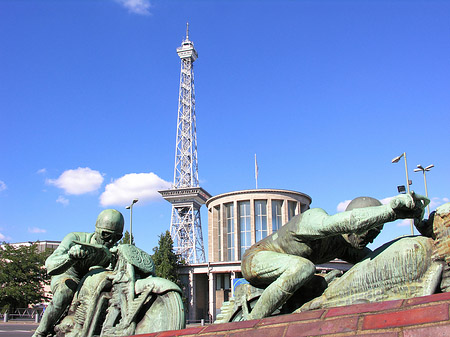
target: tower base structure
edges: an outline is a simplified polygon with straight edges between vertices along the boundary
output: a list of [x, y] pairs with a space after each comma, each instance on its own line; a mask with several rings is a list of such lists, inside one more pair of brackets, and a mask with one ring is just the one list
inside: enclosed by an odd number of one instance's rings
[[201, 187], [188, 187], [159, 191], [163, 198], [172, 204], [172, 211], [170, 231], [171, 236], [174, 243], [175, 254], [179, 254], [183, 261], [188, 264], [205, 262], [205, 252], [203, 244], [203, 238], [201, 226], [200, 207], [212, 196]]

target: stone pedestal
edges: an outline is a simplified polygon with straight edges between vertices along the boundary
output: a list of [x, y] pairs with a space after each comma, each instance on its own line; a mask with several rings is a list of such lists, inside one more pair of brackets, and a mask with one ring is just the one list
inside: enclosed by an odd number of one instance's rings
[[428, 296], [409, 299], [374, 303], [362, 304], [311, 311], [297, 314], [278, 316], [257, 320], [193, 327], [176, 331], [168, 331], [150, 334], [138, 335], [141, 337], [198, 336], [245, 337], [270, 337], [333, 336], [337, 334], [341, 337], [351, 336], [382, 337], [450, 336], [450, 321], [449, 317], [450, 293], [443, 293]]

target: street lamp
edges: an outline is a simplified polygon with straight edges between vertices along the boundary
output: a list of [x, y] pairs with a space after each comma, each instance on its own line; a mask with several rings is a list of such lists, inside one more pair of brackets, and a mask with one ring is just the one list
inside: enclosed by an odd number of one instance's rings
[[[423, 172], [425, 188], [425, 192], [427, 199], [428, 197], [427, 186], [426, 175], [425, 171], [429, 171], [435, 166], [432, 164], [424, 168], [419, 164], [415, 170], [414, 168], [414, 172], [418, 172], [421, 171]], [[428, 218], [430, 215], [430, 209], [428, 204], [427, 206]]]
[[126, 206], [126, 209], [130, 209], [130, 240], [129, 238], [130, 242], [128, 243], [133, 244], [132, 241], [133, 241], [132, 238], [132, 213], [133, 205], [138, 202], [138, 199], [134, 199], [131, 204], [132, 205]]
[[[392, 163], [397, 163], [403, 156], [405, 163], [406, 181], [406, 186], [408, 195], [410, 193], [410, 189], [409, 187], [410, 183], [408, 175], [407, 160], [406, 155], [406, 151], [399, 156], [396, 157], [392, 159]], [[413, 219], [411, 219], [411, 234], [414, 235], [414, 232]]]

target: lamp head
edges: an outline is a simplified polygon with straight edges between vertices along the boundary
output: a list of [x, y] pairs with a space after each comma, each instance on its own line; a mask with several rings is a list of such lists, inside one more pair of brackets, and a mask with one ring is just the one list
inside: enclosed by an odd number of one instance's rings
[[402, 155], [396, 157], [392, 159], [392, 163], [397, 163], [404, 155], [404, 153], [400, 154]]

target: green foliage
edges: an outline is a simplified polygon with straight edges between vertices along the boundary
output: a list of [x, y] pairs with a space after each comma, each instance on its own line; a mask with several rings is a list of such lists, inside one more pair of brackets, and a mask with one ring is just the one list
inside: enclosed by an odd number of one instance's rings
[[131, 235], [131, 243], [130, 240], [130, 233], [126, 230], [122, 238], [119, 242], [119, 244], [135, 244], [134, 235]]
[[0, 285], [0, 307], [13, 309], [26, 307], [30, 304], [36, 304], [48, 299], [44, 293], [44, 284], [49, 284], [49, 278], [44, 267], [45, 260], [51, 254], [51, 250], [39, 252], [37, 245], [15, 247], [4, 242], [0, 248]]
[[155, 268], [156, 276], [164, 278], [176, 283], [180, 285], [177, 269], [182, 263], [178, 255], [175, 254], [173, 250], [173, 241], [170, 235], [169, 230], [159, 236], [158, 246], [153, 249], [154, 255], [153, 253], [152, 258], [155, 264]]

